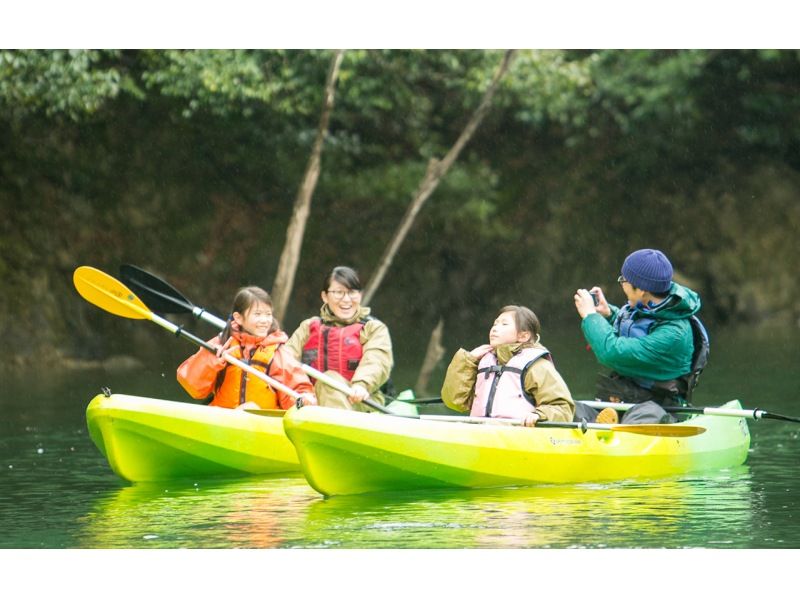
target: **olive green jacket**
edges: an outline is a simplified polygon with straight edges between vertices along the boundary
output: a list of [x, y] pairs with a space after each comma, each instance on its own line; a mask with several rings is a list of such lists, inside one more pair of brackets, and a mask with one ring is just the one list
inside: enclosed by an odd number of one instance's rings
[[[364, 352], [350, 384], [358, 384], [365, 388], [371, 395], [379, 399], [383, 403], [383, 396], [379, 389], [389, 379], [393, 364], [392, 344], [388, 328], [384, 323], [373, 317], [367, 321], [360, 334], [360, 341]], [[310, 326], [314, 318], [303, 320], [285, 345], [298, 360], [302, 359], [303, 348], [310, 337]], [[362, 307], [352, 319], [345, 321], [336, 317], [327, 305], [323, 304], [319, 315], [324, 324], [331, 326], [347, 326], [367, 317], [370, 313], [370, 308]]]
[[[536, 405], [535, 411], [543, 421], [572, 421], [575, 409], [575, 405], [568, 387], [550, 360], [543, 358], [534, 362], [527, 372], [524, 381], [524, 389], [534, 398]], [[462, 347], [454, 356], [447, 370], [441, 393], [444, 403], [452, 409], [465, 412], [470, 410], [475, 396], [475, 386], [479, 361]], [[515, 343], [497, 346], [496, 353], [499, 364], [504, 365], [510, 360], [512, 356], [523, 348], [532, 347], [547, 350], [544, 346], [538, 343]]]

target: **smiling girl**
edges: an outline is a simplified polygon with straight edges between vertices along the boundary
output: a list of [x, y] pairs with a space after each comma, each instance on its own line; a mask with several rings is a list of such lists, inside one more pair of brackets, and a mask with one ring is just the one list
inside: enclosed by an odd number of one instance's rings
[[313, 386], [297, 361], [283, 345], [287, 340], [287, 335], [280, 330], [273, 316], [271, 299], [268, 293], [259, 287], [251, 286], [240, 289], [234, 299], [231, 315], [225, 330], [209, 342], [218, 347], [216, 355], [202, 348], [182, 363], [177, 372], [178, 381], [193, 399], [203, 400], [213, 394], [212, 406], [234, 408], [253, 403], [262, 409], [287, 409], [295, 404], [295, 399], [281, 391], [273, 389], [260, 379], [250, 375], [222, 358], [222, 353], [228, 353], [270, 376], [300, 394], [303, 404], [316, 404]]
[[572, 421], [575, 406], [566, 384], [554, 366], [548, 350], [540, 343], [540, 323], [534, 312], [523, 306], [510, 305], [501, 309], [489, 332], [489, 343], [468, 351], [462, 348], [455, 354], [448, 368], [441, 393], [444, 404], [457, 411], [470, 411], [471, 416], [522, 419], [525, 426], [533, 426], [539, 421]]

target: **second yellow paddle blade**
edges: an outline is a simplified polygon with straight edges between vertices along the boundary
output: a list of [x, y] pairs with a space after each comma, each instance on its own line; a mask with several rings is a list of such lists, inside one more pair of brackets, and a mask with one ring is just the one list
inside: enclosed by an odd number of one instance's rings
[[77, 291], [87, 301], [115, 315], [133, 319], [149, 319], [152, 313], [140, 299], [122, 283], [105, 273], [95, 268], [87, 266], [81, 266], [74, 271], [73, 281]]
[[615, 431], [654, 436], [673, 437], [686, 437], [700, 435], [706, 431], [704, 427], [676, 424], [619, 424], [617, 425], [612, 425], [611, 429]]

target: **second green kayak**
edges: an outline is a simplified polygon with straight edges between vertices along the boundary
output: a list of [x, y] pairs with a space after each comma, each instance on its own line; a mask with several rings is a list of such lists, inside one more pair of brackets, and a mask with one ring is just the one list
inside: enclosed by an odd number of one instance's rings
[[[685, 423], [705, 428], [703, 434], [687, 437], [652, 436], [613, 430], [589, 430], [481, 424], [413, 419], [315, 407], [288, 410], [283, 421], [287, 436], [296, 447], [303, 472], [311, 486], [325, 496], [442, 487], [469, 488], [590, 482], [642, 477], [665, 477], [695, 471], [736, 466], [746, 461], [750, 440], [746, 420], [736, 417], [698, 416]], [[732, 401], [724, 407], [740, 408], [738, 401]]]

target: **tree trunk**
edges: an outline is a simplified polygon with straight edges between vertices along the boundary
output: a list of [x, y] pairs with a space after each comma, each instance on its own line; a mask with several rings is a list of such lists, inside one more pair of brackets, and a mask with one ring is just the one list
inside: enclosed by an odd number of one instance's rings
[[444, 322], [441, 317], [436, 326], [432, 332], [427, 349], [417, 381], [414, 387], [416, 396], [424, 396], [428, 394], [428, 385], [431, 374], [443, 356], [445, 349], [442, 344], [443, 328]]
[[322, 111], [316, 137], [302, 183], [296, 197], [292, 216], [288, 225], [286, 239], [280, 259], [277, 273], [272, 287], [273, 311], [276, 319], [281, 323], [285, 315], [291, 294], [300, 257], [305, 228], [310, 212], [311, 202], [321, 168], [321, 157], [324, 141], [327, 136], [330, 116], [334, 104], [335, 88], [344, 51], [338, 49], [333, 56], [327, 77]]
[[378, 268], [371, 278], [364, 292], [362, 304], [367, 305], [379, 287], [399, 248], [403, 242], [419, 211], [457, 158], [463, 148], [469, 141], [487, 113], [500, 81], [507, 71], [517, 50], [508, 50], [483, 97], [481, 102], [455, 143], [441, 161], [430, 159], [426, 173], [404, 217], [379, 262]]

